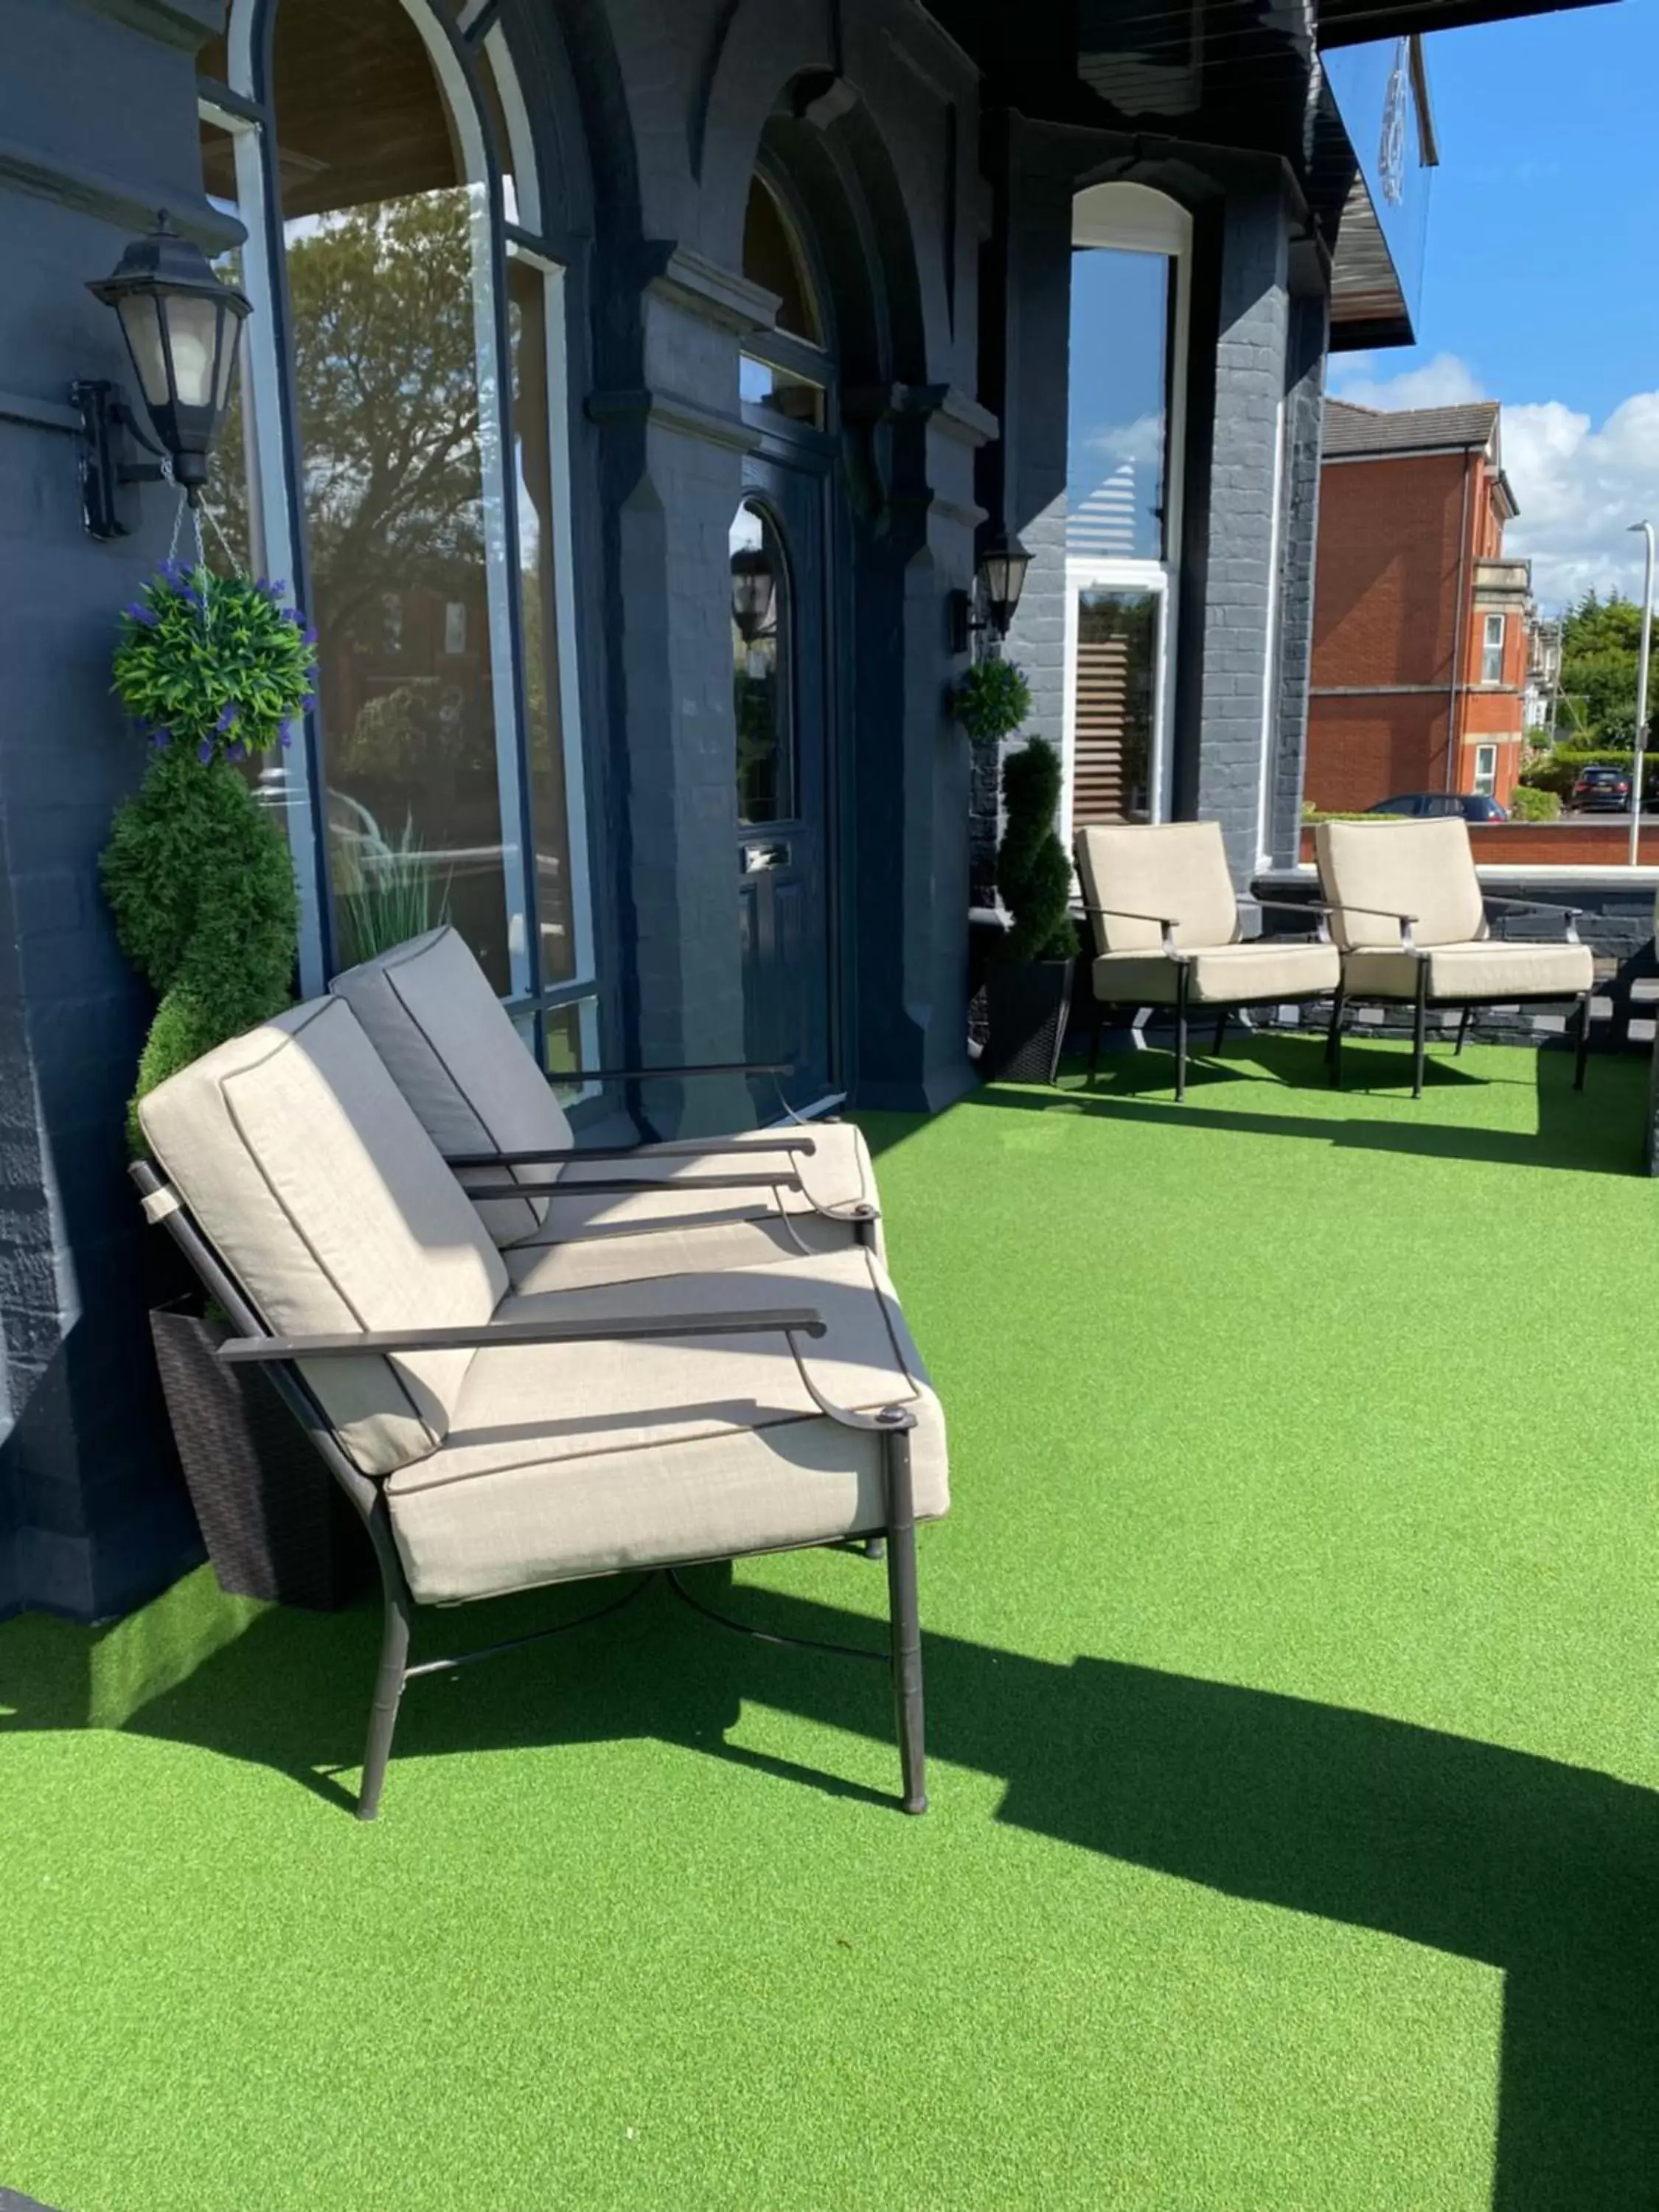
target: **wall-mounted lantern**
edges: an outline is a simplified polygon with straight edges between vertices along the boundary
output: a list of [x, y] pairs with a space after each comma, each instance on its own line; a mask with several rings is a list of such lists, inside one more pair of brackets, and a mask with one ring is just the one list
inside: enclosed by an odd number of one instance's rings
[[1018, 538], [1000, 526], [983, 545], [976, 568], [976, 584], [987, 611], [984, 621], [974, 620], [971, 594], [960, 589], [950, 594], [951, 649], [953, 653], [967, 653], [974, 633], [988, 630], [999, 639], [1006, 637], [1020, 600], [1030, 556]]
[[[198, 503], [216, 434], [228, 404], [242, 321], [251, 310], [246, 296], [218, 278], [198, 246], [175, 232], [162, 210], [153, 232], [129, 244], [112, 275], [88, 289], [118, 314], [154, 437], [145, 434], [121, 387], [105, 380], [82, 381], [72, 388], [82, 420], [82, 483], [84, 520], [90, 534], [106, 539], [127, 534], [117, 505], [119, 485], [173, 477], [193, 507]], [[125, 461], [118, 451], [124, 432], [159, 459], [148, 463]]]
[[774, 618], [776, 585], [772, 566], [763, 547], [742, 545], [732, 553], [730, 560], [732, 621], [745, 645], [752, 645], [770, 629]]

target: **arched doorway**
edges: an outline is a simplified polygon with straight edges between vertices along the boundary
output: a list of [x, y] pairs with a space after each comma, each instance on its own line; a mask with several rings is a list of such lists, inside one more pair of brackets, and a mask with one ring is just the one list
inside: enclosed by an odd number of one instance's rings
[[[740, 360], [740, 405], [757, 441], [744, 460], [744, 495], [730, 530], [739, 915], [746, 1058], [790, 1066], [785, 1093], [797, 1109], [821, 1102], [842, 1087], [834, 811], [836, 720], [830, 582], [836, 537], [836, 393], [831, 323], [799, 220], [781, 185], [758, 173], [752, 181], [744, 228], [744, 273], [781, 300], [775, 328], [752, 342]], [[757, 1107], [776, 1109], [770, 1083], [757, 1088]]]

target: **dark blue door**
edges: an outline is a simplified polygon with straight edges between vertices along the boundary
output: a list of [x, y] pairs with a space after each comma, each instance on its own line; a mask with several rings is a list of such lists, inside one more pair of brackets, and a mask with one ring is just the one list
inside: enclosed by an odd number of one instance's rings
[[[832, 924], [828, 862], [829, 746], [831, 721], [826, 612], [826, 472], [817, 454], [779, 459], [762, 453], [744, 459], [745, 496], [732, 532], [735, 719], [737, 726], [738, 876], [745, 1014], [745, 1055], [751, 1061], [792, 1063], [783, 1087], [790, 1105], [810, 1105], [836, 1088], [832, 1030]], [[766, 1082], [754, 1086], [757, 1111], [771, 1117], [779, 1110], [776, 1088]]]

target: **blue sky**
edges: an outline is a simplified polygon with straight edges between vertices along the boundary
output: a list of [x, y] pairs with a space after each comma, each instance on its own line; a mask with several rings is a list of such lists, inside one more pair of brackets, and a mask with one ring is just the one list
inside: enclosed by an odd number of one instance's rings
[[1504, 454], [1522, 511], [1509, 544], [1534, 557], [1540, 598], [1557, 602], [1594, 583], [1633, 589], [1639, 580], [1639, 541], [1624, 534], [1626, 521], [1659, 517], [1659, 0], [1615, 0], [1607, 4], [1436, 35], [1425, 43], [1443, 164], [1433, 178], [1416, 347], [1331, 361], [1331, 389], [1372, 405], [1411, 405], [1490, 396], [1504, 403]]

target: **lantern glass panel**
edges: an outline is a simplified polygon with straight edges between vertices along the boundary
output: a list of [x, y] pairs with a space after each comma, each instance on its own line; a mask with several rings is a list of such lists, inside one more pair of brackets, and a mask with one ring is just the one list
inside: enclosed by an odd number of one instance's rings
[[119, 300], [118, 311], [146, 404], [154, 408], [166, 407], [171, 400], [159, 304], [153, 294], [129, 294]]
[[185, 409], [210, 409], [215, 404], [215, 369], [220, 316], [225, 311], [220, 302], [198, 295], [175, 294], [164, 301], [178, 404]]

